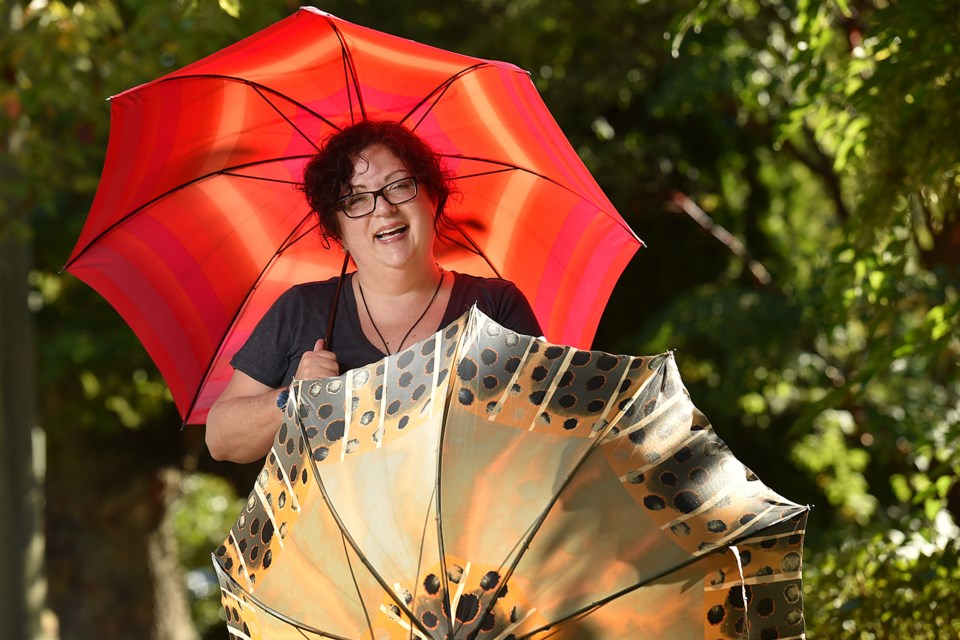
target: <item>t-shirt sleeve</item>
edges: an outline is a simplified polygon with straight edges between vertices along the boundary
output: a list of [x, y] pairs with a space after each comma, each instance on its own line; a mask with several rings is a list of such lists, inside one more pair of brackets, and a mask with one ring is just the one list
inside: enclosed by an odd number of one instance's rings
[[296, 289], [290, 289], [280, 296], [269, 309], [256, 326], [246, 342], [231, 359], [230, 364], [237, 370], [270, 387], [277, 388], [284, 386], [291, 355], [291, 332], [289, 328], [299, 326], [301, 304]]
[[478, 309], [502, 326], [518, 333], [539, 337], [544, 334], [529, 302], [519, 288], [510, 281], [496, 278], [484, 278], [463, 274], [457, 274], [458, 281], [447, 317], [444, 322], [444, 327], [464, 314], [475, 303]]
[[506, 285], [503, 289], [499, 302], [499, 307], [497, 315], [494, 319], [501, 325], [518, 333], [538, 337], [542, 336], [543, 332], [530, 304], [518, 287], [511, 282], [504, 281]]

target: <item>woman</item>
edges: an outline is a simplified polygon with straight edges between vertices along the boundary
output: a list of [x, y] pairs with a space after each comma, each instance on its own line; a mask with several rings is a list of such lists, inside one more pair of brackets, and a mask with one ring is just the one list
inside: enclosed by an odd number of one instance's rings
[[461, 316], [473, 304], [503, 326], [527, 335], [541, 335], [540, 327], [525, 297], [511, 282], [443, 271], [434, 257], [436, 235], [450, 225], [443, 211], [451, 190], [438, 156], [423, 140], [397, 123], [363, 121], [332, 136], [305, 168], [302, 189], [317, 217], [323, 238], [339, 243], [357, 268], [345, 278], [330, 347], [322, 339], [336, 297], [337, 279], [294, 286], [277, 300], [233, 359], [234, 374], [207, 418], [206, 443], [214, 459], [248, 463], [263, 457], [273, 444], [290, 380], [331, 377], [349, 369], [367, 365], [422, 340]]

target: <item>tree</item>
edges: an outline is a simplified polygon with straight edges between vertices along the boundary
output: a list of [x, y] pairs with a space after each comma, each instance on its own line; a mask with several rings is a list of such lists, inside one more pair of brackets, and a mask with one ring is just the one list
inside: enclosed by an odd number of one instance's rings
[[0, 585], [0, 629], [6, 637], [40, 638], [46, 595], [46, 585], [43, 568], [44, 540], [42, 522], [43, 431], [36, 425], [32, 319], [27, 308], [29, 247], [22, 237], [23, 230], [18, 221], [5, 213], [0, 219], [0, 252], [4, 257], [0, 270], [0, 449], [2, 453], [0, 485], [0, 518], [5, 524], [0, 530], [0, 561], [7, 570], [7, 578]]
[[[957, 23], [950, 3], [800, 2], [792, 6], [762, 1], [705, 2], [681, 21], [675, 48], [680, 65], [702, 81], [685, 81], [669, 111], [682, 113], [694, 100], [709, 106], [708, 112], [729, 114], [745, 137], [759, 136], [730, 160], [738, 174], [722, 180], [716, 217], [733, 228], [770, 269], [777, 287], [743, 288], [745, 272], [738, 264], [733, 277], [675, 302], [646, 336], [656, 347], [677, 346], [694, 357], [694, 397], [717, 393], [709, 375], [733, 384], [734, 394], [706, 413], [743, 427], [789, 454], [799, 475], [810, 478], [826, 500], [812, 528], [840, 528], [817, 541], [807, 585], [809, 629], [833, 636], [842, 628], [851, 637], [940, 637], [946, 628], [957, 632], [956, 599], [946, 587], [956, 555], [960, 386], [955, 365], [958, 353], [957, 188], [958, 163], [956, 113], [958, 58], [954, 51]], [[891, 607], [891, 590], [914, 592], [909, 608]], [[753, 320], [753, 337], [730, 332]], [[817, 194], [804, 205], [794, 199], [813, 188]], [[693, 191], [695, 201], [710, 202], [711, 193]], [[698, 385], [697, 370], [708, 371], [707, 385]], [[749, 210], [759, 191], [762, 210]], [[778, 306], [782, 323], [769, 322]]]
[[[14, 188], [23, 174], [16, 159], [21, 149], [23, 131], [16, 121], [21, 112], [15, 95], [4, 90], [0, 95], [3, 118], [0, 122], [0, 135], [5, 153], [0, 156], [0, 170], [5, 182], [0, 205], [0, 298], [0, 451], [3, 457], [0, 463], [0, 519], [4, 524], [0, 529], [0, 563], [7, 568], [7, 577], [0, 585], [0, 635], [14, 638], [41, 638], [44, 634], [43, 624], [46, 602], [42, 495], [45, 451], [43, 430], [37, 425], [33, 322], [28, 306], [29, 289], [28, 280], [31, 251], [27, 217], [22, 208], [23, 202]], [[0, 77], [12, 78], [16, 71], [8, 62], [8, 44], [19, 29], [15, 6], [0, 30], [2, 35]]]
[[[248, 13], [247, 21], [219, 19], [221, 8], [187, 3], [173, 10], [163, 3], [87, 2], [12, 3], [3, 18], [2, 132], [6, 145], [2, 223], [3, 259], [3, 424], [5, 468], [4, 527], [15, 592], [25, 594], [31, 603], [26, 616], [23, 597], [5, 597], [4, 624], [28, 626], [11, 628], [10, 637], [38, 637], [43, 585], [38, 513], [43, 502], [30, 474], [33, 442], [40, 443], [29, 406], [37, 396], [49, 444], [46, 523], [46, 562], [51, 576], [49, 602], [59, 621], [61, 638], [127, 638], [132, 633], [160, 638], [188, 638], [197, 635], [188, 615], [180, 567], [166, 512], [180, 485], [167, 470], [183, 468], [185, 458], [202, 445], [196, 432], [177, 432], [178, 421], [161, 379], [130, 331], [95, 293], [59, 272], [78, 233], [96, 186], [106, 144], [109, 109], [105, 97], [158, 75], [171, 65], [182, 65], [276, 18], [275, 9]], [[25, 304], [29, 298], [39, 340], [36, 346], [40, 364], [35, 394], [29, 361], [33, 348]], [[32, 581], [25, 585], [28, 562]], [[23, 523], [17, 530], [6, 522]]]
[[[400, 10], [388, 3], [329, 1], [322, 8], [364, 25], [477, 56], [508, 60], [528, 69], [552, 112], [621, 213], [648, 244], [627, 269], [607, 309], [595, 346], [640, 354], [673, 348], [693, 397], [739, 457], [786, 497], [815, 504], [808, 536], [806, 609], [811, 637], [930, 637], [956, 626], [956, 522], [960, 506], [960, 432], [958, 232], [958, 26], [953, 3], [849, 0], [596, 1], [586, 9], [575, 0], [472, 0], [461, 4], [425, 0]], [[180, 522], [177, 542], [189, 568], [205, 561], [202, 549], [216, 533], [215, 520], [189, 531], [187, 521], [230, 516], [222, 484], [198, 482], [195, 470], [230, 476], [245, 494], [253, 471], [210, 463], [195, 428], [177, 432], [178, 421], [159, 375], [131, 333], [96, 294], [60, 272], [96, 187], [109, 127], [105, 97], [187, 64], [292, 12], [296, 6], [188, 2], [170, 3], [13, 3], [4, 25], [0, 124], [7, 147], [0, 235], [17, 250], [3, 253], [4, 267], [19, 265], [0, 290], [2, 308], [24, 328], [24, 282], [38, 338], [38, 407], [50, 444], [47, 511], [50, 604], [61, 620], [63, 637], [127, 637], [130, 630], [162, 637], [156, 602], [130, 598], [128, 617], [111, 619], [118, 592], [175, 593], [179, 580], [168, 526]], [[3, 368], [3, 445], [23, 461], [31, 416], [6, 418], [25, 393]], [[27, 358], [29, 342], [3, 325], [4, 347]]]

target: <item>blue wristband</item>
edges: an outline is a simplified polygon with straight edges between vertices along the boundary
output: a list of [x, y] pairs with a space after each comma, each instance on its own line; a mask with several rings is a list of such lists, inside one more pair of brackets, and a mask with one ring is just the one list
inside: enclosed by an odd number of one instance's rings
[[276, 400], [276, 405], [281, 411], [284, 410], [289, 398], [289, 388], [283, 388], [279, 393]]

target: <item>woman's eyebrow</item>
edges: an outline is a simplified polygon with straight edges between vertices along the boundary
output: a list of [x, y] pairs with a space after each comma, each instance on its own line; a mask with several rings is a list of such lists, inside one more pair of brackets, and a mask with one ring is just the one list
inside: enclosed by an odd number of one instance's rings
[[[407, 177], [408, 171], [404, 168], [400, 168], [389, 173], [384, 176], [384, 181], [381, 186], [383, 186], [403, 177]], [[367, 187], [366, 183], [362, 181], [354, 181], [352, 180], [348, 186], [354, 191], [361, 190], [374, 190]]]

